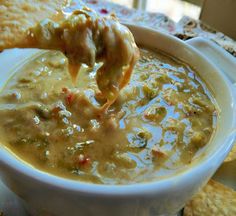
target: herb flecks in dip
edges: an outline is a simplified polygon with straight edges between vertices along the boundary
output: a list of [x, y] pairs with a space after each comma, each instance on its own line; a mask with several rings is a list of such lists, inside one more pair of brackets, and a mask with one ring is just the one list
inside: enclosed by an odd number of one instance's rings
[[67, 69], [65, 57], [60, 52], [48, 52], [38, 57], [25, 65], [10, 79], [0, 96], [0, 131], [1, 141], [19, 157], [40, 169], [51, 173], [69, 178], [96, 183], [113, 184], [128, 184], [162, 178], [174, 173], [191, 163], [198, 150], [203, 148], [209, 140], [215, 128], [216, 113], [212, 98], [206, 87], [192, 69], [183, 63], [164, 55], [141, 49], [141, 58], [135, 67], [131, 81], [121, 92], [115, 103], [110, 107], [106, 113], [101, 113], [99, 107], [106, 102], [99, 92], [96, 83], [95, 75], [100, 65], [96, 64], [93, 70], [83, 66], [75, 88], [71, 81], [69, 74], [65, 72]]

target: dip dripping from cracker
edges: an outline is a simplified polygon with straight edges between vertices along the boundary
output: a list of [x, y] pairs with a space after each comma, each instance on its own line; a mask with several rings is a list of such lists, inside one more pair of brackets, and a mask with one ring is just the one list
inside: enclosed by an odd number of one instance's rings
[[[69, 69], [72, 77], [75, 80], [81, 64], [85, 64], [91, 67], [97, 62], [102, 62], [102, 65], [96, 74], [96, 80], [103, 97], [107, 102], [103, 105], [103, 109], [107, 109], [116, 99], [119, 92], [129, 81], [132, 70], [139, 56], [139, 52], [132, 35], [128, 29], [120, 24], [114, 16], [104, 17], [100, 17], [92, 10], [82, 5], [71, 12], [65, 8], [66, 2], [61, 0], [51, 1], [32, 1], [34, 0], [22, 1], [4, 1], [0, 6], [0, 50], [17, 47], [20, 48], [36, 48], [62, 51], [67, 56]], [[217, 184], [210, 182], [197, 197], [190, 201], [185, 210], [185, 215], [207, 215], [208, 206], [204, 206], [207, 210], [203, 210], [199, 213], [199, 206], [203, 203], [208, 203], [203, 199], [214, 200], [211, 192], [213, 187], [221, 189]], [[65, 106], [57, 105], [51, 108], [52, 114], [49, 114], [48, 109], [31, 103], [28, 107], [21, 107], [16, 114], [24, 113], [25, 109], [36, 111], [46, 126], [50, 117], [52, 122], [57, 118], [69, 115]], [[160, 121], [166, 114], [166, 109], [162, 106], [150, 106], [144, 113], [145, 121], [156, 122]], [[134, 137], [136, 142], [132, 143], [139, 146], [128, 146], [136, 150], [144, 148], [152, 137], [151, 133], [145, 130], [140, 130]], [[75, 155], [75, 157], [72, 157], [73, 164], [68, 158], [68, 166], [75, 168], [86, 165], [91, 162], [91, 158], [83, 154]], [[202, 132], [197, 132], [192, 134], [193, 149], [198, 149], [194, 146], [202, 146], [206, 144], [207, 140]], [[162, 162], [169, 156], [157, 148], [153, 148], [150, 154], [156, 164], [156, 158], [161, 158]], [[151, 89], [149, 85], [144, 85], [143, 90], [145, 97], [151, 100], [156, 96], [156, 89]], [[175, 130], [181, 133], [183, 127], [172, 119], [167, 126], [171, 131]], [[111, 139], [107, 139], [107, 144], [103, 141], [102, 146], [106, 146], [106, 149], [112, 149], [107, 153], [110, 158], [110, 152], [113, 152], [113, 144], [116, 140], [112, 134]], [[94, 143], [96, 139], [77, 142], [75, 147], [80, 150]], [[114, 117], [105, 121], [105, 129], [109, 128], [115, 131], [116, 127], [116, 122]], [[67, 89], [63, 87], [63, 92], [66, 96], [66, 100], [69, 105], [73, 99]], [[2, 115], [6, 119], [10, 116], [14, 118], [14, 111], [3, 110]], [[118, 158], [123, 159], [123, 164], [128, 167], [134, 165], [129, 161], [124, 159], [124, 155], [120, 154]], [[97, 122], [93, 120], [94, 127], [92, 131], [99, 139], [101, 134], [95, 133], [98, 129]], [[169, 102], [173, 102], [173, 97], [170, 91], [164, 95]], [[224, 194], [227, 190], [216, 190], [220, 195], [219, 199], [224, 198]], [[9, 133], [9, 139], [15, 139], [19, 142], [25, 142], [25, 139], [20, 140]], [[57, 143], [56, 148], [58, 151], [58, 143], [51, 137], [51, 144]], [[21, 122], [28, 122], [20, 120], [20, 128], [24, 128], [24, 133], [28, 128], [22, 126]], [[81, 100], [87, 107], [86, 101], [82, 101], [83, 97], [79, 97], [73, 100]], [[192, 112], [189, 112], [192, 117], [195, 111], [191, 111], [191, 107], [187, 106], [185, 107]], [[235, 205], [235, 194], [231, 191], [234, 194], [230, 197]], [[144, 72], [141, 77], [146, 83], [146, 75]], [[79, 117], [85, 109], [81, 107], [79, 111]], [[67, 137], [71, 130], [67, 131], [63, 129]], [[210, 215], [215, 215], [211, 212], [216, 208], [210, 208]], [[97, 148], [94, 152], [99, 152], [100, 148], [98, 144]], [[163, 74], [162, 80], [169, 78]], [[63, 139], [60, 146], [64, 146], [65, 143]], [[208, 100], [207, 107], [212, 107]], [[231, 216], [236, 212], [233, 208]], [[33, 128], [27, 125], [31, 132]], [[154, 84], [161, 83], [160, 79]], [[190, 162], [188, 158], [183, 161]], [[86, 124], [88, 119], [83, 119]], [[56, 161], [54, 156], [51, 161]], [[60, 150], [58, 156], [60, 162]], [[21, 81], [25, 82], [24, 76]], [[34, 125], [37, 132], [38, 127]], [[199, 100], [194, 100], [199, 104]], [[49, 133], [45, 133], [46, 138]], [[101, 154], [103, 159], [105, 154]], [[45, 157], [51, 158], [47, 154]], [[118, 115], [124, 115], [122, 112]], [[209, 134], [209, 125], [207, 129]], [[44, 139], [41, 144], [44, 145]], [[54, 132], [55, 128], [50, 131]], [[178, 98], [178, 94], [174, 97]], [[146, 101], [138, 101], [142, 103]], [[231, 156], [227, 159], [231, 160]]]
[[120, 90], [128, 83], [134, 66], [139, 56], [139, 52], [134, 40], [133, 36], [129, 30], [124, 26], [120, 24], [114, 15], [106, 17], [101, 17], [92, 10], [81, 4], [77, 9], [72, 11], [62, 7], [67, 3], [64, 1], [55, 1], [47, 3], [33, 0], [31, 1], [16, 2], [10, 1], [5, 1], [1, 7], [0, 12], [1, 23], [0, 26], [1, 31], [0, 38], [0, 50], [11, 48], [36, 48], [62, 51], [68, 59], [68, 66], [71, 76], [74, 81], [82, 64], [85, 64], [90, 67], [94, 67], [96, 62], [101, 62], [103, 63], [96, 73], [96, 79], [98, 87], [101, 92], [101, 96], [107, 101], [103, 106], [103, 110], [106, 110], [117, 98]]

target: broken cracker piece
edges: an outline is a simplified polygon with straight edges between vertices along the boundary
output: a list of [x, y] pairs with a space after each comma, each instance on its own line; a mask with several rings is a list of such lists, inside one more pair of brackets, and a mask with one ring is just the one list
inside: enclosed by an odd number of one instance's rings
[[187, 203], [184, 209], [184, 216], [231, 216], [236, 215], [236, 191], [223, 185], [222, 184], [212, 180], [210, 180], [206, 186]]

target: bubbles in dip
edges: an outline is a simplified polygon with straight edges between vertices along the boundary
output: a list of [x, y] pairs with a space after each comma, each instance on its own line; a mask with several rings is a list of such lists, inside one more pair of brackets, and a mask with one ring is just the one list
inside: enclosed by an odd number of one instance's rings
[[206, 145], [214, 131], [217, 115], [213, 99], [203, 82], [190, 67], [177, 60], [163, 54], [153, 52], [145, 49], [141, 49], [141, 57], [134, 70], [129, 84], [121, 92], [117, 100], [109, 109], [107, 113], [101, 113], [99, 108], [106, 102], [99, 92], [96, 82], [95, 75], [100, 66], [96, 64], [94, 68], [83, 67], [79, 76], [76, 85], [72, 84], [69, 74], [65, 71], [67, 67], [65, 57], [59, 52], [47, 52], [39, 56], [18, 69], [17, 73], [10, 79], [0, 94], [0, 129], [1, 141], [12, 151], [21, 158], [37, 168], [63, 177], [100, 184], [129, 184], [163, 178], [175, 173], [191, 163], [196, 153]]

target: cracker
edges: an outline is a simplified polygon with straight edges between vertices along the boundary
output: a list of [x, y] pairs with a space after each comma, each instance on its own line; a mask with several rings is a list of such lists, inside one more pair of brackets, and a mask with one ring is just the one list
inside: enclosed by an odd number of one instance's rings
[[231, 161], [236, 160], [236, 143], [235, 143], [229, 154], [225, 160], [224, 162], [228, 162]]
[[236, 191], [221, 184], [215, 181], [211, 180], [210, 180], [206, 186], [196, 195], [188, 202], [184, 209], [184, 216], [231, 216], [236, 215]]
[[66, 0], [7, 0], [0, 0], [0, 50], [13, 47], [17, 44], [20, 44], [24, 42], [26, 35], [26, 30], [34, 25], [43, 19], [53, 16], [56, 12], [61, 10], [63, 6], [65, 6], [67, 2]]

